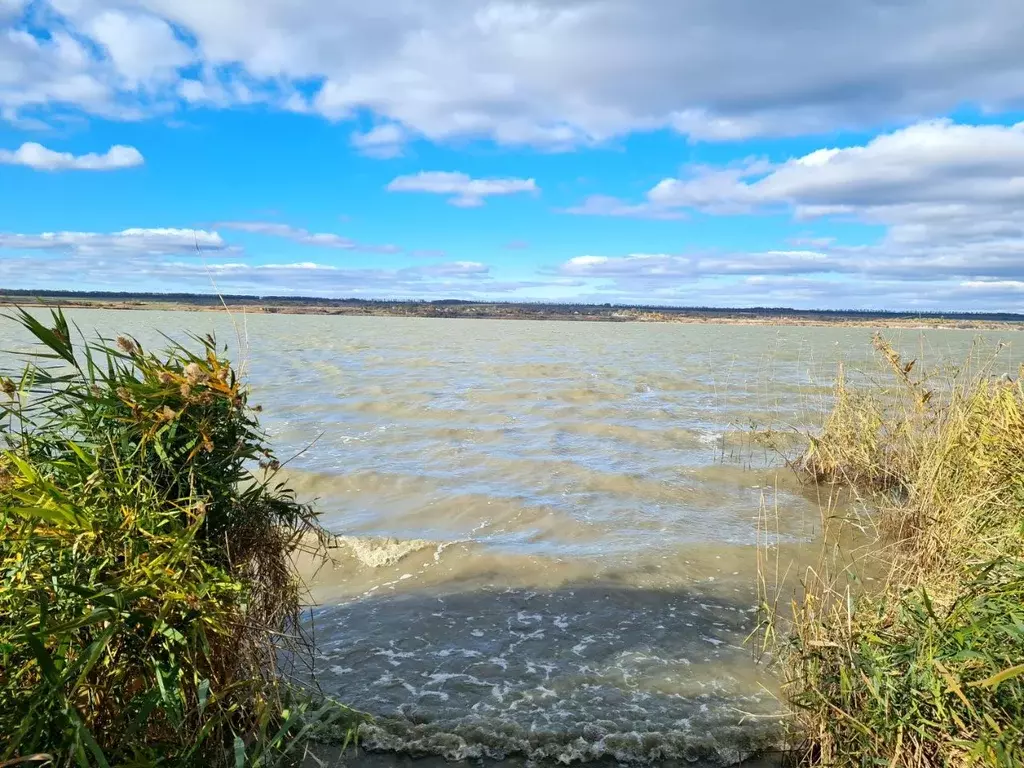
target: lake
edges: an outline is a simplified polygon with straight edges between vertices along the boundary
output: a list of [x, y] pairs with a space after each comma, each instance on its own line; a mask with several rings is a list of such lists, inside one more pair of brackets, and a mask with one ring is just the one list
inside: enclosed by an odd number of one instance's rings
[[[796, 575], [821, 547], [822, 513], [818, 490], [799, 485], [776, 456], [750, 441], [751, 427], [806, 428], [821, 422], [839, 360], [869, 376], [878, 371], [865, 328], [507, 321], [75, 310], [67, 313], [86, 333], [131, 334], [148, 347], [161, 345], [160, 331], [182, 340], [186, 331], [216, 334], [241, 360], [289, 480], [304, 499], [316, 500], [326, 526], [343, 537], [329, 566], [312, 573], [318, 682], [325, 691], [380, 718], [364, 735], [366, 748], [458, 759], [513, 756], [529, 760], [736, 761], [776, 742], [780, 728], [776, 683], [744, 643], [758, 622], [757, 550], [765, 545]], [[891, 332], [902, 350], [928, 364], [958, 364], [967, 359], [977, 332]], [[998, 340], [1009, 341], [995, 371], [1015, 372], [1023, 350], [1009, 331], [985, 334], [986, 351]], [[0, 321], [0, 349], [25, 349], [26, 338], [12, 322]]]

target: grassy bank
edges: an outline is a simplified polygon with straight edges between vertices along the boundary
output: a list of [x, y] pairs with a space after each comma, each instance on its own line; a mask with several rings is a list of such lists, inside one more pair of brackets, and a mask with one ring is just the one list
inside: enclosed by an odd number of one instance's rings
[[[0, 380], [0, 743], [0, 765], [153, 766], [279, 765], [294, 761], [313, 728], [349, 732], [357, 720], [349, 710], [292, 688], [279, 664], [283, 652], [300, 659], [305, 646], [299, 622], [302, 586], [294, 573], [293, 554], [319, 534], [315, 513], [272, 479], [278, 461], [264, 439], [244, 387], [212, 338], [194, 340], [194, 350], [173, 344], [165, 354], [152, 354], [130, 338], [92, 342], [77, 337], [58, 309], [45, 324], [22, 312], [15, 317], [39, 342], [22, 374]], [[254, 481], [250, 473], [258, 464], [271, 470], [266, 480]]]
[[[783, 669], [802, 760], [833, 766], [1018, 766], [1024, 763], [1024, 390], [1021, 378], [992, 376], [987, 367], [932, 377], [904, 359], [884, 340], [876, 337], [875, 346], [889, 374], [888, 382], [854, 387], [840, 375], [832, 412], [796, 468], [813, 483], [846, 485], [864, 500], [880, 536], [871, 557], [851, 566], [849, 552], [832, 553], [804, 577], [804, 590], [793, 604], [792, 624], [776, 629], [774, 652]], [[857, 576], [869, 571], [884, 577], [869, 584]]]

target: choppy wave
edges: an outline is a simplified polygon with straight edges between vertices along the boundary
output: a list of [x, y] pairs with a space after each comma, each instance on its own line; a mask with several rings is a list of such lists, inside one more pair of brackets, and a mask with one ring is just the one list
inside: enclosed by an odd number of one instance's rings
[[316, 617], [318, 634], [330, 638], [321, 644], [317, 659], [318, 681], [324, 690], [360, 704], [377, 719], [362, 732], [364, 748], [454, 760], [519, 758], [566, 763], [608, 758], [630, 763], [682, 760], [728, 765], [779, 745], [779, 708], [767, 679], [742, 644], [753, 625], [755, 594], [719, 590], [713, 580], [702, 588], [621, 586], [608, 582], [563, 584], [555, 587], [499, 589], [479, 587], [429, 594], [413, 589], [394, 595], [376, 595], [319, 610]]
[[360, 563], [371, 568], [381, 568], [394, 565], [410, 554], [440, 546], [435, 542], [418, 539], [405, 540], [388, 537], [382, 538], [345, 536], [335, 536], [327, 553], [330, 558], [338, 557], [341, 550], [352, 556]]
[[611, 758], [622, 763], [642, 765], [671, 760], [722, 766], [734, 765], [761, 754], [782, 749], [783, 733], [778, 718], [764, 718], [749, 722], [729, 722], [687, 721], [663, 730], [619, 730], [616, 722], [596, 721], [568, 731], [547, 731], [524, 728], [519, 725], [485, 720], [451, 726], [443, 723], [418, 724], [403, 720], [384, 719], [362, 726], [360, 733], [363, 749], [401, 753], [416, 757], [434, 755], [453, 761], [488, 759], [500, 761], [515, 755], [529, 760], [568, 764]]

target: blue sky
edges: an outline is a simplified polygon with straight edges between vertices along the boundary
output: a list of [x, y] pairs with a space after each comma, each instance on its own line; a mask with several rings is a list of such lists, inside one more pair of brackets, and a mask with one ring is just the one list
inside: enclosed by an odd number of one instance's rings
[[379, 4], [335, 0], [0, 0], [0, 287], [211, 292], [389, 298], [535, 299], [688, 305], [1024, 311], [1024, 4], [1006, 0], [837, 0], [827, 5], [807, 0], [501, 0], [400, 0]]

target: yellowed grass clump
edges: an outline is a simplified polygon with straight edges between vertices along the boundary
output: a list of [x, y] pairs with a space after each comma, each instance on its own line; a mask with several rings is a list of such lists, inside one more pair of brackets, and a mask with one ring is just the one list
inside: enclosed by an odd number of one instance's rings
[[[777, 653], [785, 672], [787, 697], [795, 712], [804, 759], [830, 765], [948, 766], [1024, 764], [1024, 390], [1021, 377], [993, 377], [987, 368], [932, 378], [901, 358], [890, 343], [876, 336], [875, 346], [892, 376], [891, 383], [855, 388], [839, 373], [833, 410], [796, 465], [800, 473], [816, 483], [847, 485], [868, 504], [881, 535], [871, 557], [857, 568], [828, 559], [807, 576], [788, 631], [779, 633]], [[867, 586], [855, 575], [871, 570], [885, 577]]]

